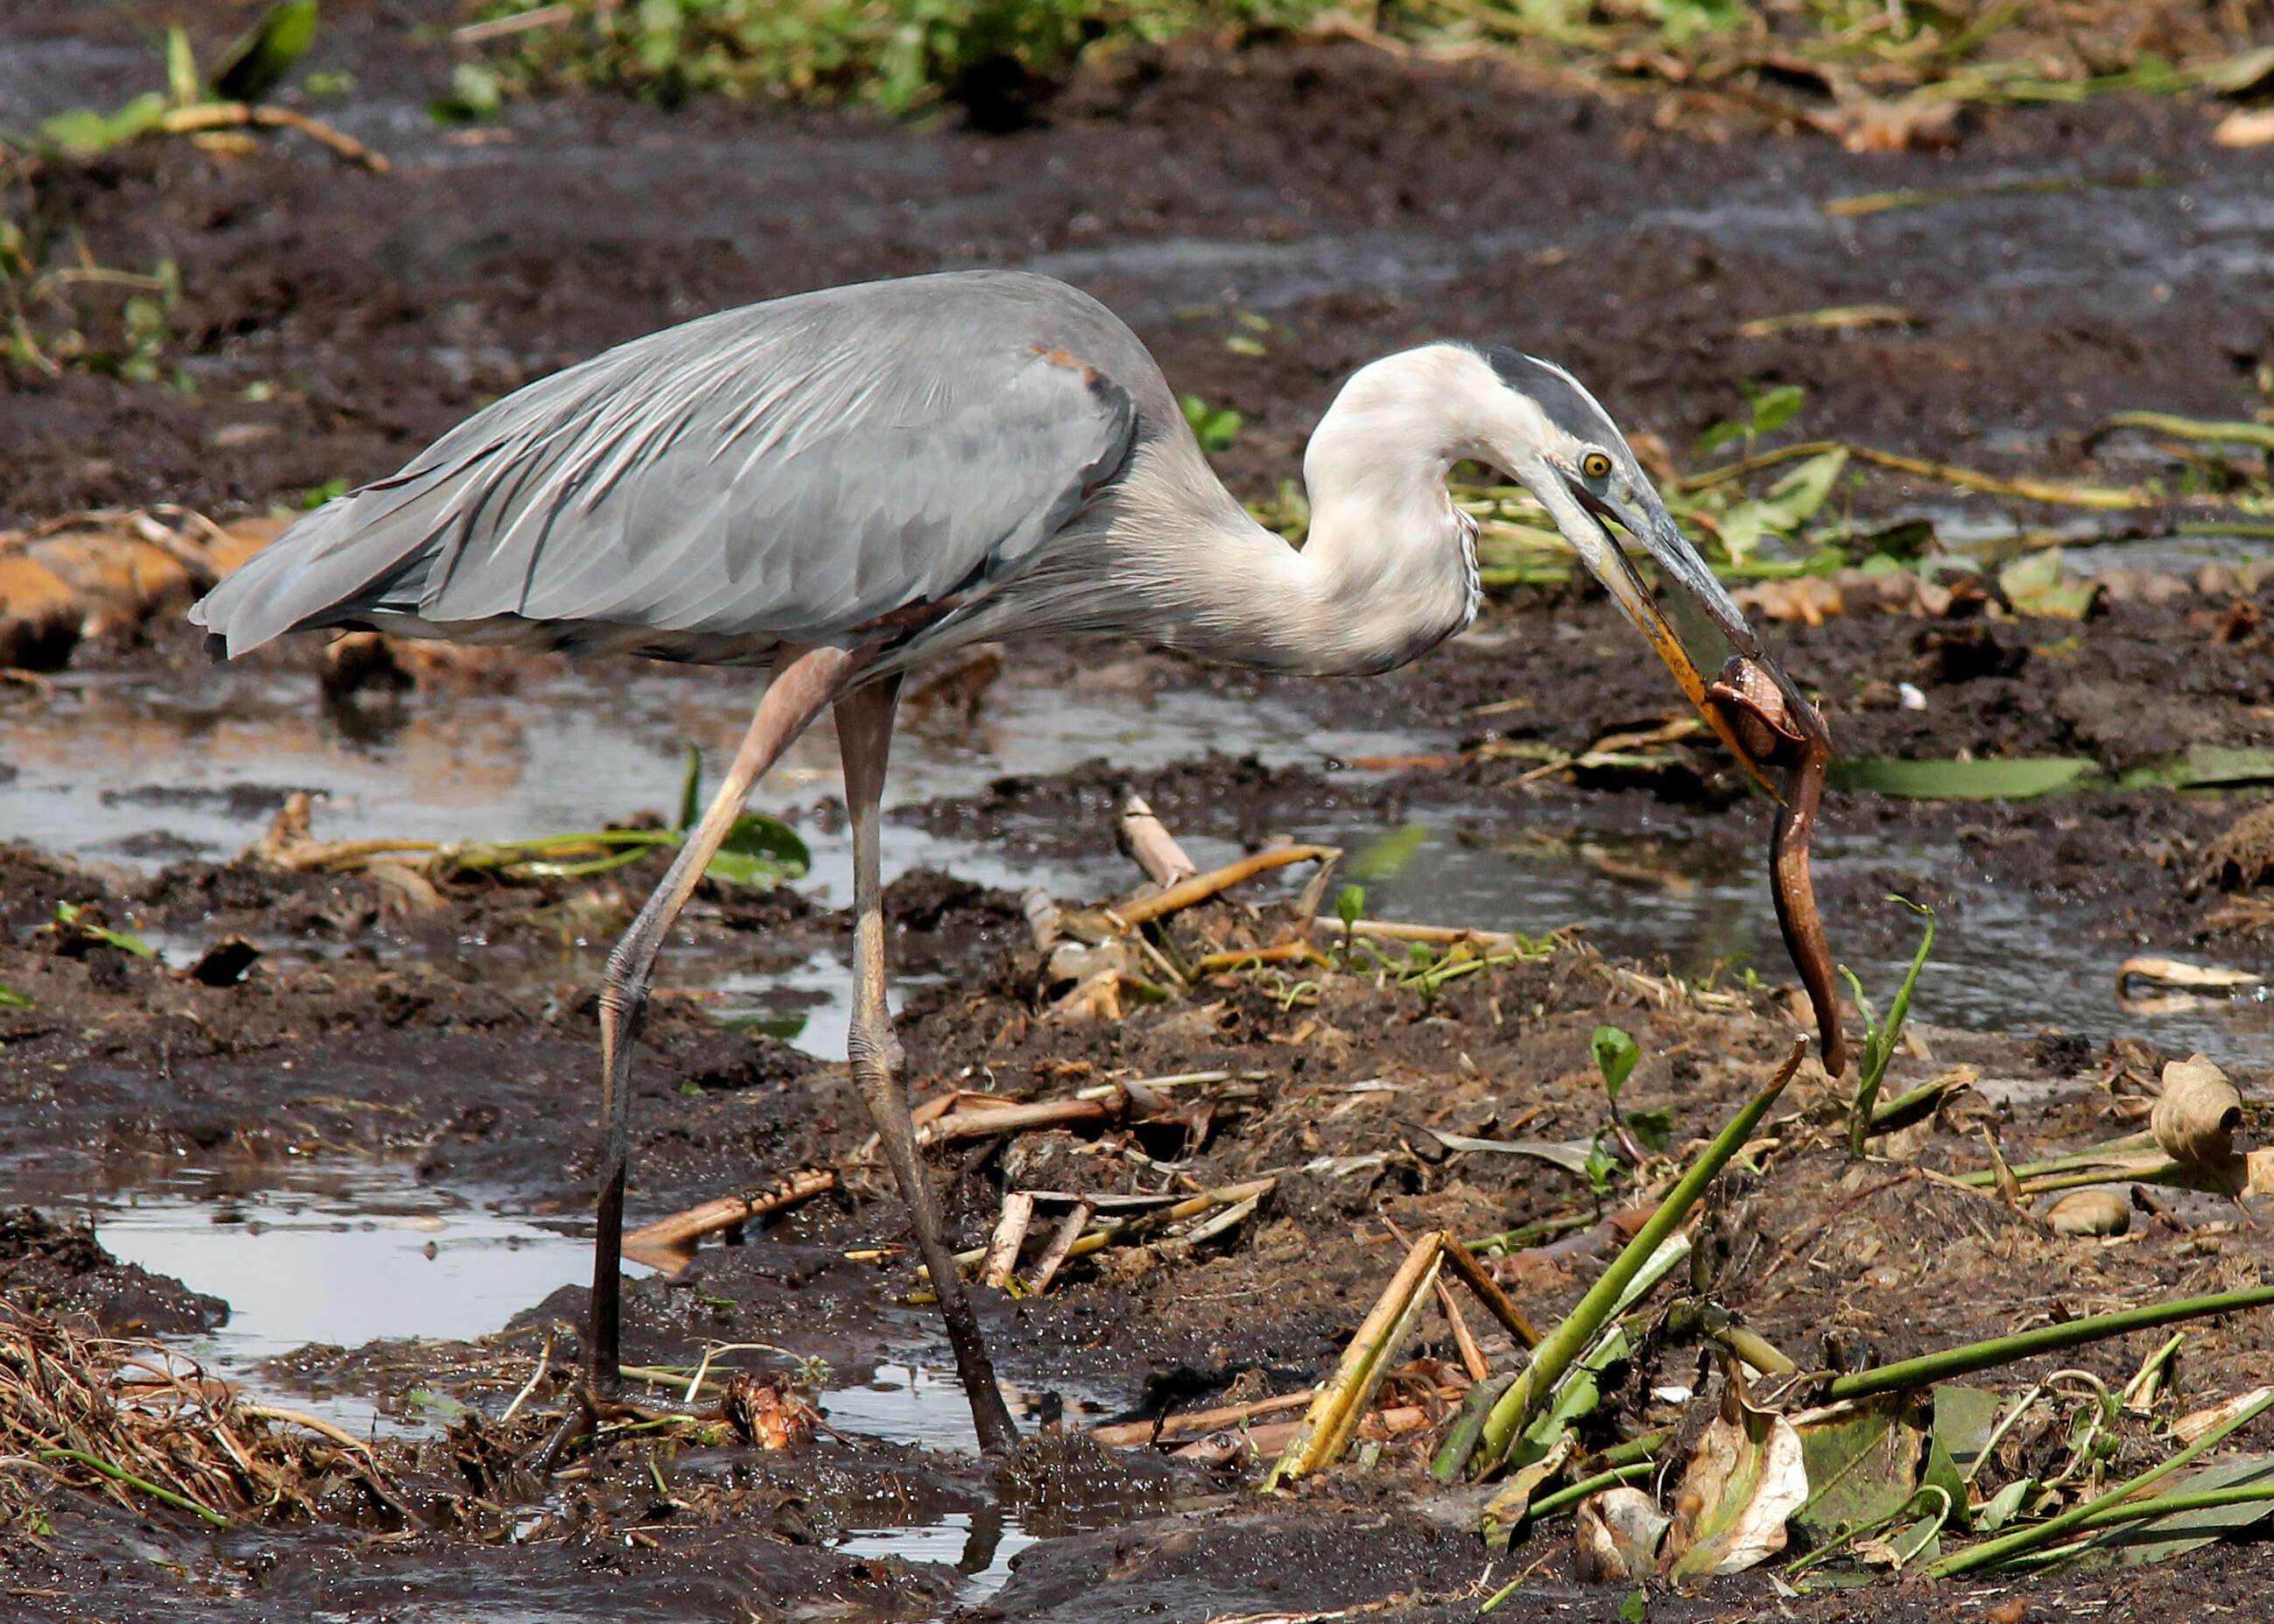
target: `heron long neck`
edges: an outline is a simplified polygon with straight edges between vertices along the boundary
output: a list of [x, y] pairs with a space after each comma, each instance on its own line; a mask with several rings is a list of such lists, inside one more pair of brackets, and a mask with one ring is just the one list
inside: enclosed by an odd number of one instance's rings
[[1404, 665], [1470, 623], [1480, 598], [1472, 525], [1450, 503], [1445, 483], [1457, 450], [1412, 402], [1424, 379], [1376, 375], [1387, 364], [1378, 363], [1352, 380], [1321, 422], [1306, 455], [1306, 483], [1313, 513], [1307, 538], [1299, 551], [1251, 520], [1203, 468], [1169, 484], [1186, 485], [1145, 518], [1161, 532], [1182, 532], [1156, 560], [1156, 569], [1172, 576], [1174, 627], [1163, 627], [1163, 640], [1215, 658], [1269, 670], [1314, 674], [1365, 674]]

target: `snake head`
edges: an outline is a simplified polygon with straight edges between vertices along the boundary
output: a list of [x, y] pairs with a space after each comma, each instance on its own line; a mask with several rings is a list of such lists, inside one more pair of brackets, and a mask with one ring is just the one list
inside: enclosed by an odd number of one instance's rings
[[1793, 689], [1788, 680], [1764, 663], [1733, 655], [1705, 693], [1705, 702], [1714, 708], [1745, 755], [1757, 764], [1794, 769], [1815, 750], [1829, 756], [1829, 734], [1818, 710]]

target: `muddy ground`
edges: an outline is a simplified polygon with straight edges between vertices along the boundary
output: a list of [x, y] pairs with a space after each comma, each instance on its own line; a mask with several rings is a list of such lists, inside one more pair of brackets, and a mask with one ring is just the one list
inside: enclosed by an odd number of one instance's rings
[[[180, 265], [177, 362], [194, 395], [76, 372], [0, 393], [0, 524], [116, 502], [185, 501], [224, 518], [384, 472], [486, 397], [671, 320], [808, 286], [964, 264], [1037, 264], [1088, 285], [1126, 311], [1178, 383], [1248, 417], [1223, 470], [1246, 494], [1275, 490], [1342, 373], [1395, 344], [1447, 333], [1515, 343], [1572, 364], [1621, 418], [1676, 447], [1740, 405], [1739, 380], [1805, 385], [1803, 428], [2001, 470], [2127, 480], [2180, 467], [2137, 439], [2088, 440], [2111, 410], [2247, 416], [2274, 347], [2262, 157], [2210, 148], [2200, 109], [2157, 101], [1976, 114], [1948, 152], [1868, 159], [1757, 132], [1657, 128], [1647, 108], [1552, 99], [1475, 70], [1404, 65], [1351, 46], [1168, 53], [1074, 86], [1038, 126], [1005, 138], [765, 109], [651, 109], [594, 96], [515, 108], [499, 140], [429, 124], [448, 54], [404, 45], [406, 26], [457, 15], [430, 1], [330, 9], [317, 64], [354, 71], [358, 95], [323, 110], [397, 160], [380, 177], [282, 142], [223, 164], [178, 144], [128, 150], [62, 186], [99, 260]], [[1279, 1175], [1258, 1214], [1199, 1255], [1109, 1254], [1035, 1300], [982, 1294], [1005, 1374], [1025, 1386], [1186, 1408], [1305, 1385], [1326, 1370], [1395, 1263], [1386, 1223], [1478, 1235], [1593, 1210], [1579, 1180], [1540, 1162], [1443, 1150], [1433, 1134], [1584, 1139], [1603, 1120], [1585, 1042], [1608, 1020], [1642, 1041], [1629, 1108], [1672, 1111], [1675, 1145], [1709, 1134], [1773, 1064], [1794, 1029], [1775, 962], [1758, 989], [1704, 996], [1577, 946], [1452, 983], [1434, 1003], [1361, 975], [1227, 975], [1118, 1023], [1055, 1024], [1016, 898], [921, 872], [892, 888], [895, 963], [930, 978], [901, 1019], [912, 1086], [1054, 1099], [1088, 1083], [1208, 1069], [1260, 1074], [1206, 1090], [1207, 1117], [985, 1141], [933, 1160], [962, 1242], [983, 1241], [1006, 1187], [1123, 1192]], [[944, 1569], [846, 1558], [825, 1541], [868, 1498], [1020, 1521], [1042, 1539], [974, 1617], [1197, 1620], [1371, 1607], [1389, 1617], [1464, 1619], [1507, 1577], [1533, 1572], [1496, 1618], [1611, 1617], [1623, 1595], [1573, 1583], [1560, 1523], [1490, 1559], [1400, 1446], [1377, 1468], [1263, 1500], [1236, 1475], [1050, 1442], [1002, 1477], [967, 1458], [826, 1439], [786, 1457], [727, 1447], [675, 1455], [670, 1505], [627, 1451], [555, 1496], [558, 1522], [529, 1544], [333, 1522], [230, 1532], [56, 1493], [49, 1545], [9, 1545], [11, 1613], [52, 1618], [934, 1617], [960, 1605]], [[421, 915], [367, 881], [192, 861], [143, 876], [0, 849], [0, 980], [32, 1001], [0, 1012], [0, 1167], [41, 1190], [197, 1156], [245, 1180], [303, 1155], [394, 1159], [527, 1213], [574, 1220], [591, 1199], [592, 954], [562, 979], [564, 940], [606, 941], [655, 876], [453, 890]], [[2122, 1078], [2156, 1067], [2126, 1027], [2047, 1035], [1931, 1031], [1895, 1064], [1894, 1086], [1973, 1064], [1977, 1101], [1858, 1177], [1835, 1149], [1837, 1092], [1810, 1073], [1786, 1101], [1767, 1178], [1738, 1180], [1715, 1221], [1722, 1300], [1797, 1358], [1894, 1357], [2037, 1321], [2269, 1279], [2274, 1242], [2200, 1201], [2104, 1244], [1915, 1175], [2032, 1156], [2128, 1130]], [[1172, 828], [1254, 846], [1329, 812], [1448, 809], [1473, 840], [1615, 838], [1649, 909], [1653, 842], [1736, 855], [1766, 838], [1762, 808], [1702, 748], [1650, 773], [1521, 779], [1534, 762], [1493, 746], [1585, 746], [1675, 705], [1599, 598], [1523, 590], [1413, 669], [1363, 683], [1290, 684], [1206, 670], [1144, 650], [1013, 654], [1022, 674], [1273, 697], [1333, 726], [1458, 740], [1425, 762], [1267, 768], [1229, 753], [1134, 776], [1107, 763], [900, 810], [912, 823], [1035, 857], [1105, 853], [1119, 793], [1140, 787]], [[928, 1339], [887, 1179], [852, 1160], [868, 1130], [842, 1070], [662, 997], [639, 1053], [635, 1220], [817, 1165], [844, 1168], [845, 1189], [629, 1296], [630, 1357], [683, 1363], [705, 1338], [780, 1342], [852, 1369]], [[1850, 756], [2083, 755], [2116, 774], [2191, 746], [2274, 743], [2274, 665], [2263, 632], [2225, 642], [2238, 590], [2220, 580], [2079, 622], [1859, 613], [1770, 635]], [[1845, 837], [1958, 850], [1955, 869], [1845, 871], [1824, 898], [1835, 945], [1894, 952], [1914, 938], [1889, 890], [1956, 912], [1988, 888], [2078, 938], [2274, 971], [2274, 849], [2229, 833], [2265, 796], [2139, 790], [2003, 805], [1833, 797], [1826, 823]], [[85, 1237], [24, 1214], [0, 1222], [0, 1294], [128, 1333], [208, 1326], [216, 1305], [108, 1262]], [[155, 71], [105, 9], [0, 8], [10, 120], [131, 94]], [[316, 1350], [273, 1374], [286, 1386], [446, 1387], [493, 1417], [582, 1293], [568, 1290], [486, 1348]], [[2268, 1586], [2263, 1541], [2129, 1576], [2030, 1583], [2027, 1616], [2159, 1620]], [[795, 892], [705, 890], [684, 944], [762, 966], [844, 950], [843, 916]], [[1758, 1572], [1651, 1616], [1986, 1617], [2013, 1586], [1906, 1586], [1781, 1601]], [[50, 925], [60, 900], [96, 906], [115, 927], [262, 946], [242, 983], [212, 987]], [[2169, 1410], [2263, 1380], [2274, 1335], [2264, 1316], [2200, 1328]], [[1829, 222], [1824, 198], [2021, 177], [2086, 184]], [[196, 678], [186, 629], [153, 622], [84, 647], [83, 669]], [[1913, 309], [1912, 323], [1842, 336], [1741, 337], [1744, 320], [1871, 301]], [[1177, 921], [1178, 951], [1272, 928], [1269, 885]], [[1510, 1289], [1545, 1321], [1593, 1277], [1588, 1256], [1512, 1265]], [[2157, 1337], [2135, 1335], [2073, 1357], [2105, 1378], [2126, 1378]], [[430, 1447], [407, 1471], [463, 1496], [464, 1466]], [[1236, 306], [1270, 320], [1260, 356], [1228, 350]], [[1857, 500], [1892, 519], [1921, 494], [1881, 478]], [[314, 690], [317, 648], [258, 656]], [[174, 7], [219, 38], [240, 7]]]

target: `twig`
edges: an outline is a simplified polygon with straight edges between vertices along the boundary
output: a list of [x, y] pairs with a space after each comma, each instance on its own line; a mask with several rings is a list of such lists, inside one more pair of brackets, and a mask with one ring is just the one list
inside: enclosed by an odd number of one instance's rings
[[500, 1417], [498, 1424], [501, 1427], [509, 1423], [535, 1392], [549, 1371], [554, 1340], [553, 1333], [548, 1328], [537, 1366], [530, 1379]]
[[918, 1130], [919, 1148], [968, 1139], [1110, 1120], [1117, 1112], [1110, 1101], [1076, 1098], [950, 1112]]
[[1133, 927], [1194, 905], [1259, 874], [1297, 862], [1339, 858], [1341, 847], [1292, 844], [1254, 853], [1224, 867], [1169, 886], [1155, 895], [1117, 905], [1109, 912], [1123, 924]]
[[314, 139], [343, 158], [381, 174], [390, 171], [392, 165], [385, 156], [337, 129], [294, 110], [264, 104], [249, 106], [241, 102], [211, 102], [171, 109], [164, 115], [158, 127], [166, 135], [246, 126], [294, 129]]
[[1302, 1407], [1312, 1402], [1319, 1389], [1307, 1387], [1298, 1391], [1239, 1404], [1166, 1417], [1156, 1422], [1118, 1423], [1089, 1429], [1089, 1436], [1109, 1447], [1130, 1447], [1161, 1439], [1205, 1433], [1264, 1415]]

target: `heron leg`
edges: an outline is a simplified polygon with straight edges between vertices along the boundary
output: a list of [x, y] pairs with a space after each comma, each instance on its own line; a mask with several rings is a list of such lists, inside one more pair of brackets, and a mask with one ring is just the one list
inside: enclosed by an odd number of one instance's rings
[[631, 1048], [651, 988], [654, 964], [669, 930], [738, 817], [757, 780], [859, 670], [859, 657], [837, 648], [786, 649], [720, 788], [657, 888], [609, 956], [599, 994], [605, 1132], [586, 1356], [590, 1377], [604, 1388], [615, 1381], [620, 1365], [621, 1267], [623, 1201], [629, 1147], [629, 1072]]
[[903, 1053], [892, 1028], [887, 1004], [885, 927], [879, 877], [879, 811], [899, 686], [897, 677], [849, 691], [834, 703], [850, 815], [855, 871], [855, 1004], [848, 1048], [852, 1073], [908, 1207], [922, 1256], [939, 1303], [983, 1453], [1003, 1455], [1016, 1445], [1018, 1434], [998, 1386], [957, 1265], [945, 1237], [937, 1200], [919, 1156], [905, 1089], [898, 1074]]

